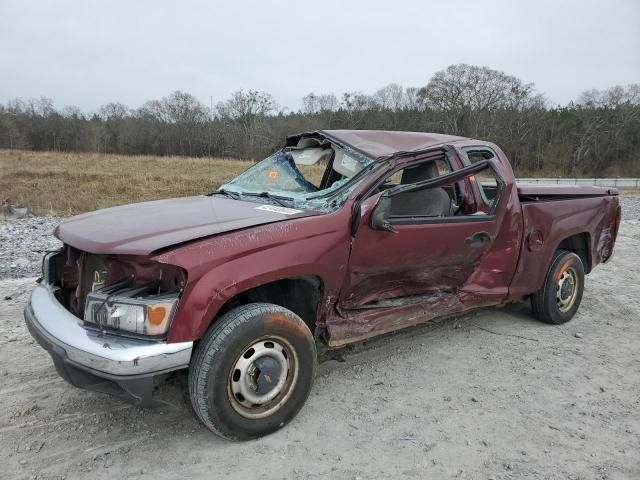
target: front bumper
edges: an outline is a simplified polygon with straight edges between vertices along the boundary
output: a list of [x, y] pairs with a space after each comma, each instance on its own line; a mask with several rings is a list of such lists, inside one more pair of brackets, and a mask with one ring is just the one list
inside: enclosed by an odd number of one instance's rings
[[171, 343], [140, 340], [105, 334], [85, 329], [80, 320], [64, 308], [58, 301], [54, 294], [55, 288], [42, 282], [34, 290], [24, 312], [26, 324], [33, 337], [49, 352], [60, 375], [74, 386], [111, 394], [138, 404], [152, 404], [153, 376], [187, 367], [189, 363], [194, 342]]

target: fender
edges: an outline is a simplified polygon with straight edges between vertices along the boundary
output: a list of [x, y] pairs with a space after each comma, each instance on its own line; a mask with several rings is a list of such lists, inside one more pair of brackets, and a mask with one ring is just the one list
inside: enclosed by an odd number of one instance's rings
[[[617, 197], [606, 197], [570, 199], [560, 201], [523, 203], [522, 208], [524, 216], [524, 234], [522, 242], [520, 260], [510, 290], [510, 296], [515, 299], [529, 295], [542, 288], [553, 254], [567, 238], [580, 234], [587, 234], [587, 263], [584, 270], [589, 271], [610, 256], [614, 240], [614, 232], [610, 231], [615, 222]], [[530, 244], [530, 235], [539, 236], [542, 242], [536, 249]], [[603, 209], [603, 200], [607, 203]]]
[[167, 337], [169, 342], [193, 341], [199, 339], [206, 331], [222, 306], [234, 296], [258, 286], [287, 278], [312, 275], [320, 278], [324, 286], [320, 317], [327, 308], [326, 298], [336, 298], [344, 277], [349, 247], [349, 209], [347, 204], [333, 213], [309, 218], [300, 218], [232, 232], [183, 245], [158, 255], [153, 260], [178, 266], [187, 270], [187, 283]]

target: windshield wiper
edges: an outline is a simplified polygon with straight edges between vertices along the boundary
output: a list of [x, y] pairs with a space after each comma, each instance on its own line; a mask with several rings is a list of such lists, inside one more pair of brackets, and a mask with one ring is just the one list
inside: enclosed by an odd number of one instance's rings
[[279, 205], [287, 208], [290, 204], [284, 202], [286, 201], [290, 202], [294, 200], [289, 197], [278, 196], [274, 195], [266, 191], [261, 192], [255, 192], [243, 193], [243, 195], [249, 196], [253, 196], [270, 199], [275, 203]]
[[212, 193], [217, 194], [222, 194], [227, 196], [235, 200], [241, 200], [241, 195], [240, 193], [225, 189], [220, 189]]

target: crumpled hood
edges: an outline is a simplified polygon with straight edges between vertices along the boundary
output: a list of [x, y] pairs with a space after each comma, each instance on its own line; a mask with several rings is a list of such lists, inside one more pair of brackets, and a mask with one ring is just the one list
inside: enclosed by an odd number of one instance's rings
[[274, 205], [241, 201], [217, 196], [194, 196], [132, 204], [100, 210], [76, 216], [64, 221], [55, 229], [54, 234], [64, 243], [84, 251], [97, 254], [118, 254], [147, 255], [157, 250], [177, 244], [221, 233], [253, 226], [313, 215], [319, 213], [279, 207]]

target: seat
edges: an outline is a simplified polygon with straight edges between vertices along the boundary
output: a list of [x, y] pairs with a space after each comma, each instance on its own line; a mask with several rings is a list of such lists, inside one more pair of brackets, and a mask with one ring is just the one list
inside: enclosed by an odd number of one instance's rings
[[[454, 211], [454, 205], [449, 195], [444, 188], [437, 187], [417, 191], [401, 193], [392, 197], [391, 201], [390, 214], [393, 216], [419, 216], [442, 217], [451, 216]], [[402, 174], [401, 181], [402, 185], [412, 184], [434, 178], [438, 177], [439, 173], [435, 162], [431, 161], [414, 167], [405, 169]]]

